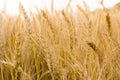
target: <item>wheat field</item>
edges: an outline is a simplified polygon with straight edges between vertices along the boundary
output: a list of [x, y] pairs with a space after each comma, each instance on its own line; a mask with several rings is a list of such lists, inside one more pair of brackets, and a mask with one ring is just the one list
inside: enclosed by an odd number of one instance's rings
[[120, 80], [120, 18], [120, 8], [116, 7], [109, 9], [98, 9], [94, 11], [84, 10], [79, 6], [76, 12], [72, 12], [72, 10], [65, 9], [61, 11], [53, 11], [52, 14], [46, 10], [41, 10], [37, 9], [37, 14], [31, 13], [29, 17], [21, 3], [19, 6], [20, 15], [16, 16], [11, 16], [3, 12], [0, 13], [0, 80]]

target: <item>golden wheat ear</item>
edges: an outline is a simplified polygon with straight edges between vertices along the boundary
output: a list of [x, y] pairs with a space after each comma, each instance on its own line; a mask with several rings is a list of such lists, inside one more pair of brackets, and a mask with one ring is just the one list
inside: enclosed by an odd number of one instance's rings
[[87, 42], [87, 43], [95, 52], [97, 49], [96, 45], [92, 42]]
[[31, 23], [26, 11], [25, 10], [25, 9], [21, 3], [19, 3], [19, 11], [21, 15], [21, 17], [22, 15], [24, 19], [27, 27], [27, 31], [30, 36], [32, 33], [32, 28], [31, 30], [32, 26], [31, 28]]
[[104, 55], [100, 50], [95, 44], [96, 43], [91, 42], [87, 42], [88, 46], [94, 50], [98, 57], [99, 62], [100, 66], [101, 68], [103, 64]]

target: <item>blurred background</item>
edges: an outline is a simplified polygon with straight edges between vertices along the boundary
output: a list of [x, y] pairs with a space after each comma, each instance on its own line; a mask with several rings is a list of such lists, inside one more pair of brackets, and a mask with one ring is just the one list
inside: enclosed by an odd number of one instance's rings
[[[66, 7], [70, 0], [0, 0], [0, 11], [4, 10], [2, 9], [6, 10], [7, 13], [12, 14], [18, 14], [19, 12], [19, 2], [23, 5], [27, 12], [33, 11], [31, 12], [36, 12], [35, 6], [36, 7], [38, 7], [40, 9], [46, 9], [50, 10], [52, 2], [53, 1], [55, 11], [56, 10], [60, 10]], [[71, 5], [74, 11], [76, 7], [76, 5], [81, 5], [79, 6], [84, 7], [84, 4], [82, 3], [86, 3], [90, 9], [92, 11], [96, 9], [97, 8], [102, 8], [99, 2], [101, 1], [99, 0], [71, 0]], [[104, 0], [104, 3], [105, 7], [109, 8], [113, 6], [117, 3], [120, 2], [120, 0]]]

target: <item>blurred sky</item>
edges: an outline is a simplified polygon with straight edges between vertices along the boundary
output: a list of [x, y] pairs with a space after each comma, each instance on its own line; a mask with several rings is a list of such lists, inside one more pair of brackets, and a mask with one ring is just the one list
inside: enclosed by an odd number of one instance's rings
[[[19, 10], [19, 2], [23, 5], [27, 12], [29, 12], [30, 9], [32, 11], [35, 12], [35, 7], [33, 6], [38, 6], [36, 7], [43, 9], [41, 8], [45, 8], [50, 9], [51, 5], [51, 2], [52, 0], [5, 0], [0, 0], [0, 10], [2, 10], [6, 5], [6, 11], [11, 14], [18, 14], [19, 12], [18, 8]], [[72, 4], [73, 8], [77, 7], [75, 6], [79, 4], [81, 6], [83, 6], [83, 2], [87, 2], [86, 3], [90, 8], [90, 10], [93, 10], [99, 7], [101, 7], [98, 1], [100, 0], [72, 0]], [[58, 9], [59, 10], [65, 8], [66, 6], [69, 1], [70, 0], [54, 0], [52, 1], [54, 1], [54, 9]], [[104, 0], [104, 5], [107, 7], [111, 7], [115, 5], [116, 3], [120, 2], [120, 0]]]

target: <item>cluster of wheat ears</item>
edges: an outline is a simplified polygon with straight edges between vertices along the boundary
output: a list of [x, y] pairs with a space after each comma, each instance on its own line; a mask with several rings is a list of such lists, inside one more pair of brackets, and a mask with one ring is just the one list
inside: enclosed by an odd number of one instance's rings
[[20, 15], [18, 16], [12, 16], [8, 15], [3, 12], [0, 13], [0, 80], [120, 80], [120, 18], [120, 11], [117, 9], [108, 9], [98, 10], [91, 12], [88, 9], [84, 10], [79, 6], [77, 6], [78, 10], [74, 12], [70, 9], [65, 9], [61, 11], [53, 11], [52, 14], [45, 10], [39, 10], [38, 8], [38, 13], [36, 14], [31, 13], [29, 17], [21, 4], [19, 5]]

